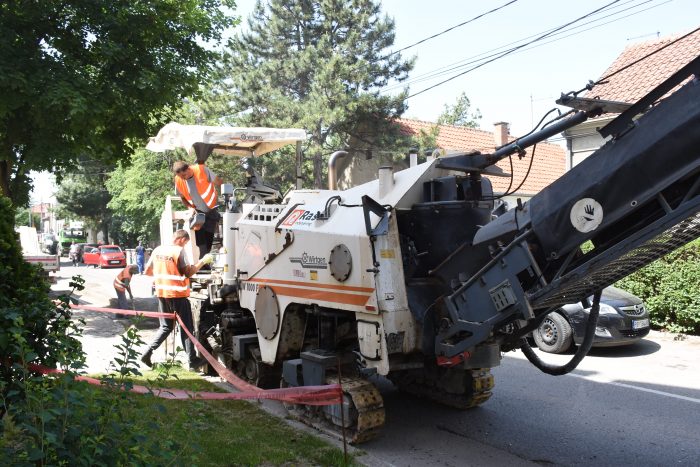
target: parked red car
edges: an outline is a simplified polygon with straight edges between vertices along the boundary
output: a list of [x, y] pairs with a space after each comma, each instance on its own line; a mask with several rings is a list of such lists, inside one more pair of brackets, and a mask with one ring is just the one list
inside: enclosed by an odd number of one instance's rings
[[112, 267], [126, 267], [126, 257], [124, 252], [116, 245], [101, 245], [103, 246], [94, 247], [83, 252], [83, 261], [85, 265], [92, 265], [99, 268]]

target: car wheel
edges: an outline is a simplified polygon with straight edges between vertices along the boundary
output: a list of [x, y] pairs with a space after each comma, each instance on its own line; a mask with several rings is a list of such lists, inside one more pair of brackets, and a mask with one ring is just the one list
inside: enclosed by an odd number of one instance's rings
[[543, 351], [551, 353], [562, 353], [566, 351], [571, 347], [573, 339], [573, 333], [570, 325], [563, 316], [555, 312], [548, 314], [540, 325], [533, 333], [534, 340], [538, 348]]

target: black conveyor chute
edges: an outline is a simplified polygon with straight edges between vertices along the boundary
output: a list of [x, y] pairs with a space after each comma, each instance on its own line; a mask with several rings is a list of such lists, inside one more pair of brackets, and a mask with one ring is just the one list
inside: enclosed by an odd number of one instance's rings
[[582, 233], [575, 229], [570, 219], [573, 204], [582, 199], [590, 198], [598, 202], [603, 208], [603, 219], [597, 231], [605, 229], [655, 197], [664, 189], [679, 179], [698, 170], [700, 161], [700, 83], [695, 79], [636, 121], [635, 127], [622, 136], [609, 142], [530, 200], [530, 212], [533, 229], [547, 257], [556, 258], [573, 250], [591, 237], [591, 233]]

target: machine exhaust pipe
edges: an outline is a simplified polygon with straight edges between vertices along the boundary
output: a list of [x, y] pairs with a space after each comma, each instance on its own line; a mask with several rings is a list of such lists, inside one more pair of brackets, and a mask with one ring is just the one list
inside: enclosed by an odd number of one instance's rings
[[328, 164], [328, 190], [337, 190], [337, 176], [336, 165], [339, 159], [346, 157], [349, 153], [345, 151], [336, 151], [330, 156]]
[[380, 198], [386, 195], [393, 189], [394, 185], [394, 175], [392, 166], [383, 166], [378, 169], [379, 190], [379, 194]]

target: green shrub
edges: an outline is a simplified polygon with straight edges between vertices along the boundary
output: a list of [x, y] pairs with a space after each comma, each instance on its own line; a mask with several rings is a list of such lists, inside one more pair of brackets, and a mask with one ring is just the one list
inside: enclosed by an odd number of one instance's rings
[[[135, 328], [129, 328], [117, 350], [115, 372], [102, 380], [104, 388], [96, 388], [73, 378], [84, 365], [85, 357], [79, 339], [84, 321], [73, 319], [67, 296], [63, 296], [58, 306], [48, 298], [49, 287], [37, 268], [24, 262], [14, 229], [14, 209], [5, 197], [0, 196], [0, 457], [5, 465], [128, 465], [189, 464], [189, 459], [183, 459], [181, 447], [171, 440], [162, 440], [158, 435], [168, 420], [152, 420], [148, 432], [131, 430], [135, 422], [125, 388], [131, 386], [130, 377], [139, 374], [136, 346], [142, 343]], [[46, 376], [28, 369], [31, 363], [64, 370], [63, 374]], [[80, 277], [74, 277], [70, 287], [81, 289], [83, 281]]]
[[0, 195], [0, 354], [3, 360], [0, 365], [0, 381], [1, 395], [10, 403], [21, 399], [24, 393], [22, 387], [26, 378], [33, 376], [24, 370], [25, 363], [32, 362], [41, 364], [51, 367], [62, 366], [75, 369], [82, 365], [83, 359], [80, 343], [72, 329], [74, 325], [70, 319], [70, 309], [66, 306], [58, 307], [52, 303], [48, 296], [49, 284], [42, 278], [39, 268], [26, 263], [23, 258], [17, 235], [14, 231], [14, 209], [6, 197]]
[[618, 286], [642, 298], [650, 311], [652, 326], [674, 332], [680, 332], [700, 335], [700, 238], [692, 242], [670, 254], [658, 260], [626, 278], [618, 282]]

